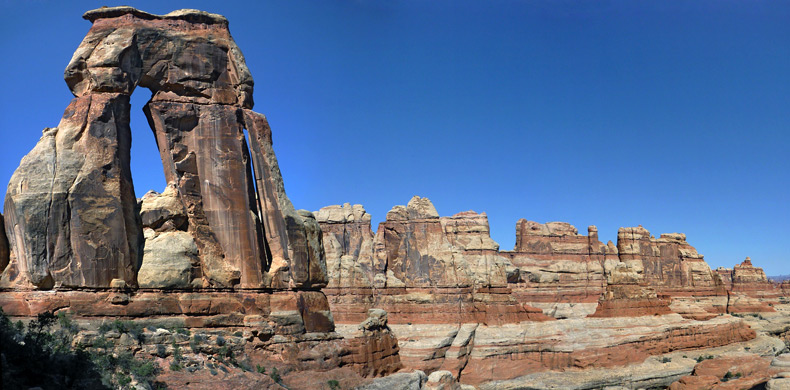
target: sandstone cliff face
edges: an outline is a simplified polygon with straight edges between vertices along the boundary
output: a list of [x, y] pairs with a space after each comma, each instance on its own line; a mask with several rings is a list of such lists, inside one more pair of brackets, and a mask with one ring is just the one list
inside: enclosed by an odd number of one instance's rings
[[327, 287], [371, 287], [375, 285], [382, 288], [385, 284], [385, 265], [374, 254], [374, 236], [371, 230], [371, 216], [366, 213], [362, 205], [355, 205], [345, 204], [341, 206], [328, 206], [314, 213], [322, 231], [328, 277]]
[[620, 262], [607, 274], [607, 281], [606, 292], [599, 300], [597, 310], [589, 317], [632, 317], [661, 315], [673, 313], [669, 306], [670, 300], [666, 297], [659, 297], [652, 286], [647, 285], [636, 269], [628, 263]]
[[[606, 270], [611, 268], [618, 261], [616, 248], [613, 243], [604, 244], [599, 241], [596, 226], [588, 226], [588, 236], [580, 235], [575, 226], [562, 222], [551, 222], [544, 224], [521, 219], [516, 224], [516, 244], [513, 252], [503, 252], [518, 270], [518, 277], [510, 279], [517, 285], [514, 289], [519, 299], [552, 311], [559, 316], [574, 315], [569, 312], [562, 314], [564, 304], [569, 302], [593, 304], [603, 292], [606, 285]], [[579, 306], [576, 310], [580, 309], [583, 317], [584, 309]]]
[[762, 268], [752, 266], [751, 258], [748, 257], [741, 263], [735, 266], [732, 270], [731, 278], [733, 291], [754, 290], [764, 289], [772, 284], [768, 279]]
[[373, 306], [387, 309], [391, 323], [424, 322], [433, 323], [465, 321], [501, 323], [516, 322], [530, 319], [547, 320], [540, 310], [518, 303], [511, 295], [507, 285], [508, 269], [512, 268], [508, 261], [498, 254], [498, 244], [491, 239], [486, 215], [469, 211], [449, 217], [440, 217], [429, 199], [414, 196], [406, 206], [396, 206], [391, 210], [374, 235], [370, 227], [370, 217], [360, 205], [328, 206], [316, 212], [317, 219], [323, 232], [330, 278], [329, 287], [325, 290], [330, 297], [334, 315], [339, 322], [356, 323], [363, 319], [364, 313]]
[[686, 289], [708, 289], [713, 293], [720, 284], [701, 255], [691, 246], [687, 243], [685, 234], [677, 233], [661, 234], [657, 240], [646, 229], [640, 227], [620, 228], [618, 232], [618, 248], [620, 260], [626, 262], [640, 261], [646, 283], [661, 290], [671, 290], [675, 288]]
[[[648, 356], [724, 345], [756, 338], [745, 321], [722, 313], [767, 310], [763, 300], [769, 287], [763, 271], [746, 261], [727, 274], [712, 272], [682, 234], [665, 234], [656, 240], [642, 227], [620, 229], [617, 246], [600, 242], [594, 225], [585, 236], [568, 223], [519, 220], [515, 250], [502, 252], [491, 238], [486, 214], [469, 211], [441, 218], [428, 198], [413, 197], [406, 206], [395, 206], [373, 234], [370, 217], [361, 205], [329, 206], [314, 213], [295, 209], [286, 195], [266, 117], [252, 111], [252, 78], [222, 16], [184, 9], [160, 17], [125, 6], [88, 11], [85, 16], [93, 25], [64, 72], [74, 96], [57, 128], [45, 129], [41, 140], [22, 162], [9, 183], [0, 236], [0, 307], [11, 317], [33, 317], [45, 311], [66, 311], [92, 326], [109, 319], [138, 319], [197, 330], [210, 341], [191, 350], [197, 365], [216, 359], [223, 345], [257, 363], [276, 364], [290, 373], [292, 388], [316, 388], [323, 371], [354, 373], [357, 386], [362, 376], [388, 375], [404, 367], [429, 372], [427, 388], [456, 388], [552, 370], [616, 367], [645, 360]], [[149, 192], [137, 202], [129, 169], [129, 96], [138, 85], [153, 92], [145, 111], [158, 143], [168, 185], [162, 193]], [[175, 361], [180, 349], [192, 344], [186, 336], [162, 328], [144, 330], [138, 340], [117, 333], [115, 349]], [[211, 378], [169, 372], [162, 377], [177, 387], [210, 387]], [[231, 386], [269, 386], [276, 382], [239, 369]], [[81, 346], [98, 347], [105, 336], [86, 329], [80, 335]], [[725, 300], [693, 306], [688, 300], [670, 306], [670, 296]], [[419, 388], [427, 376], [416, 371], [407, 380]], [[723, 279], [734, 286], [728, 295]]]
[[[383, 375], [399, 369], [398, 341], [385, 325], [368, 327], [362, 336], [345, 341], [338, 335], [326, 296], [320, 289], [328, 282], [321, 228], [312, 212], [295, 209], [286, 195], [266, 117], [252, 111], [253, 80], [223, 16], [185, 9], [158, 16], [128, 7], [107, 7], [85, 13], [92, 26], [65, 70], [66, 81], [74, 96], [57, 128], [45, 129], [37, 145], [21, 162], [8, 184], [4, 216], [0, 215], [0, 308], [11, 317], [34, 317], [46, 311], [67, 312], [93, 327], [107, 319], [156, 320], [210, 334], [217, 343], [202, 352], [200, 342], [191, 350], [197, 362], [212, 358], [231, 333], [234, 339], [225, 346], [258, 362], [276, 363], [289, 370], [331, 370], [347, 367], [358, 383], [362, 375]], [[137, 201], [128, 163], [132, 134], [129, 124], [130, 94], [139, 86], [149, 89], [153, 97], [143, 108], [158, 144], [168, 186], [161, 194], [150, 191]], [[120, 336], [118, 350], [161, 358], [178, 355], [178, 351], [167, 353], [161, 342], [166, 332], [173, 347], [190, 341], [160, 329], [153, 334], [134, 340]], [[190, 380], [172, 375], [165, 379], [186, 386]], [[96, 340], [88, 329], [80, 338]]]
[[[271, 131], [263, 115], [251, 111], [253, 82], [242, 55], [231, 37], [225, 17], [198, 11], [177, 11], [161, 17], [127, 7], [101, 8], [84, 14], [93, 25], [67, 67], [64, 78], [75, 97], [57, 128], [46, 129], [37, 146], [25, 157], [9, 183], [5, 206], [6, 230], [17, 258], [20, 273], [38, 288], [67, 287], [108, 287], [113, 279], [121, 279], [131, 286], [138, 285], [137, 273], [144, 258], [143, 223], [137, 210], [129, 165], [131, 130], [129, 126], [129, 96], [138, 85], [149, 89], [153, 96], [144, 109], [158, 143], [171, 196], [185, 209], [186, 221], [172, 221], [185, 228], [197, 247], [195, 270], [186, 284], [205, 287], [263, 288], [319, 287], [327, 283], [317, 228], [310, 215], [299, 215], [285, 195], [282, 178], [271, 145]], [[152, 283], [148, 279], [145, 287], [176, 287]], [[245, 130], [249, 132], [250, 146], [245, 142]]]

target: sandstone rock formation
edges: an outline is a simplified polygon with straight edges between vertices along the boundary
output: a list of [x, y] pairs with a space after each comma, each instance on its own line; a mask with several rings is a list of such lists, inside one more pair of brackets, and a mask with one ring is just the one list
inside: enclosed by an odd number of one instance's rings
[[[491, 239], [486, 214], [467, 212], [441, 218], [426, 198], [415, 197], [405, 206], [395, 206], [374, 234], [370, 227], [371, 218], [360, 205], [327, 206], [315, 213], [324, 235], [330, 280], [327, 292], [339, 334], [352, 338], [358, 323], [370, 307], [385, 307], [389, 312], [391, 330], [398, 338], [400, 359], [404, 366], [431, 374], [446, 371], [461, 384], [474, 385], [552, 370], [585, 369], [620, 366], [644, 361], [647, 357], [677, 350], [695, 350], [755, 339], [755, 332], [737, 318], [719, 315], [726, 311], [728, 296], [722, 284], [681, 234], [670, 234], [654, 240], [644, 228], [623, 229], [618, 246], [599, 242], [595, 226], [588, 228], [588, 236], [579, 235], [575, 227], [565, 223], [541, 224], [521, 219], [517, 226], [517, 244], [513, 251], [501, 251]], [[550, 323], [535, 322], [539, 315], [476, 316], [478, 300], [486, 304], [486, 312], [502, 311], [510, 313], [520, 305], [529, 313], [538, 313], [532, 306], [543, 305], [544, 312], [561, 319]], [[721, 307], [706, 303], [704, 307], [669, 306], [674, 297], [722, 299]], [[681, 371], [660, 380], [665, 386], [684, 375]], [[673, 307], [686, 308], [682, 316], [674, 314]]]
[[[222, 16], [194, 10], [181, 10], [158, 16], [128, 7], [106, 7], [85, 13], [92, 26], [64, 72], [66, 81], [74, 96], [57, 128], [46, 128], [36, 147], [21, 161], [8, 186], [0, 248], [0, 306], [7, 316], [30, 318], [48, 311], [66, 312], [93, 326], [107, 319], [163, 320], [174, 326], [199, 330], [224, 329], [214, 336], [216, 345], [203, 352], [198, 342], [192, 353], [214, 356], [230, 334], [237, 341], [227, 346], [260, 363], [275, 362], [288, 370], [346, 370], [360, 380], [361, 375], [382, 375], [398, 369], [397, 340], [386, 328], [371, 330], [359, 339], [343, 340], [337, 333], [326, 295], [320, 290], [328, 282], [320, 227], [311, 212], [295, 209], [285, 193], [283, 181], [272, 146], [271, 130], [264, 116], [252, 111], [253, 80]], [[130, 94], [140, 85], [153, 93], [144, 110], [158, 145], [168, 186], [161, 195], [151, 191], [137, 201], [128, 164], [133, 131], [129, 127]], [[176, 352], [160, 353], [161, 343], [146, 344], [147, 340], [128, 341], [128, 337], [117, 340], [117, 347], [151, 357], [177, 356]], [[240, 373], [240, 383], [267, 383]], [[189, 341], [172, 336], [173, 346]], [[85, 348], [92, 348], [88, 329]], [[184, 385], [177, 375], [169, 379]]]
[[487, 216], [470, 211], [440, 218], [429, 199], [415, 196], [404, 206], [394, 206], [373, 236], [370, 226], [370, 217], [361, 205], [328, 206], [315, 213], [323, 232], [330, 280], [326, 293], [331, 297], [334, 316], [339, 322], [356, 323], [363, 320], [368, 308], [377, 307], [387, 310], [391, 323], [421, 322], [436, 323], [465, 321], [495, 323], [514, 323], [529, 319], [548, 320], [539, 310], [519, 303], [511, 295], [507, 285], [508, 261], [497, 254], [498, 246], [490, 237]]
[[395, 373], [402, 367], [399, 354], [398, 340], [388, 326], [387, 312], [380, 309], [370, 309], [366, 320], [361, 323], [353, 335], [347, 335], [347, 348], [349, 353], [343, 356], [344, 362], [348, 366], [355, 369], [364, 376], [380, 376]]
[[607, 275], [607, 285], [606, 292], [599, 300], [597, 310], [589, 317], [610, 317], [658, 315], [669, 314], [673, 312], [669, 306], [670, 300], [666, 297], [658, 297], [654, 289], [646, 284], [631, 264], [620, 261]]
[[604, 291], [606, 284], [605, 270], [618, 261], [616, 246], [612, 243], [603, 244], [598, 239], [598, 232], [596, 226], [588, 226], [588, 236], [579, 235], [577, 228], [565, 222], [551, 222], [544, 224], [521, 219], [516, 224], [516, 244], [513, 251], [502, 252], [518, 270], [517, 277], [509, 280], [515, 284], [514, 291], [519, 300], [541, 308], [556, 317], [561, 318], [584, 316], [594, 311], [596, 302]]
[[746, 257], [745, 261], [733, 267], [731, 276], [732, 290], [735, 291], [744, 291], [764, 289], [771, 285], [772, 285], [765, 274], [762, 268], [756, 267], [753, 266], [750, 258]]
[[[318, 248], [315, 225], [297, 213], [285, 194], [282, 179], [271, 145], [271, 131], [264, 116], [251, 111], [253, 82], [240, 51], [230, 35], [227, 20], [221, 16], [188, 9], [161, 16], [153, 15], [128, 7], [101, 8], [84, 14], [93, 24], [65, 71], [65, 80], [75, 96], [57, 128], [46, 129], [39, 143], [24, 159], [9, 183], [5, 206], [7, 232], [17, 256], [21, 273], [39, 288], [68, 287], [108, 287], [112, 279], [121, 279], [131, 286], [137, 285], [137, 274], [142, 258], [143, 224], [155, 229], [176, 202], [186, 210], [186, 218], [171, 219], [175, 229], [186, 225], [198, 249], [196, 277], [206, 286], [248, 288], [320, 287], [326, 283], [322, 256]], [[137, 86], [148, 88], [153, 96], [144, 109], [159, 146], [167, 181], [171, 187], [154, 213], [143, 209], [144, 222], [135, 208], [134, 189], [129, 168], [129, 152], [132, 136], [129, 126], [129, 96]], [[249, 132], [250, 146], [245, 141], [245, 130]]]
[[698, 291], [705, 289], [713, 293], [719, 285], [709, 267], [703, 260], [703, 256], [687, 243], [685, 234], [677, 233], [661, 234], [658, 239], [653, 238], [647, 230], [640, 226], [619, 229], [617, 246], [620, 260], [627, 263], [635, 261], [639, 261], [643, 270], [645, 282], [661, 291], [672, 291], [676, 289], [694, 289]]
[[[32, 318], [44, 312], [71, 313], [81, 325], [75, 344], [112, 353], [134, 352], [164, 365], [181, 363], [188, 345], [186, 362], [199, 373], [165, 372], [160, 378], [177, 388], [204, 388], [221, 379], [225, 387], [307, 388], [334, 387], [434, 389], [497, 388], [554, 388], [562, 371], [584, 388], [616, 384], [618, 378], [649, 387], [723, 382], [725, 360], [695, 365], [703, 351], [729, 347], [757, 356], [742, 384], [755, 385], [768, 381], [766, 361], [786, 348], [790, 325], [775, 311], [771, 305], [785, 306], [788, 286], [776, 287], [748, 259], [733, 269], [712, 271], [682, 233], [661, 234], [657, 240], [643, 227], [619, 229], [617, 244], [599, 242], [597, 227], [589, 226], [585, 237], [570, 223], [517, 221], [515, 249], [503, 252], [491, 238], [487, 214], [468, 211], [442, 218], [428, 198], [414, 197], [407, 204], [393, 207], [374, 234], [370, 216], [361, 205], [328, 206], [314, 213], [296, 209], [286, 195], [267, 119], [252, 110], [253, 80], [222, 16], [188, 9], [156, 16], [125, 6], [86, 12], [91, 28], [66, 69], [65, 79], [74, 96], [57, 128], [49, 128], [12, 176], [0, 225], [0, 307], [9, 317]], [[137, 201], [130, 173], [129, 95], [140, 85], [153, 92], [144, 109], [158, 145], [168, 185], [161, 194], [150, 191]], [[228, 365], [221, 374], [213, 373], [215, 363], [235, 355], [250, 366]], [[134, 337], [120, 319], [130, 321], [141, 329]], [[674, 356], [674, 364], [657, 358], [670, 353], [698, 356]]]

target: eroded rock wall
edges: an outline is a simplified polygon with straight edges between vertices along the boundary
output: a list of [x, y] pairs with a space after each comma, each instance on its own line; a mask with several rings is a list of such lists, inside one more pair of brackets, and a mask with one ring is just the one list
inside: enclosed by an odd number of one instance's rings
[[[31, 318], [48, 311], [66, 312], [86, 324], [118, 319], [160, 320], [191, 329], [216, 329], [217, 346], [221, 346], [223, 329], [233, 333], [247, 355], [284, 365], [288, 370], [332, 370], [343, 367], [362, 375], [383, 375], [399, 369], [397, 339], [385, 326], [373, 327], [350, 344], [337, 334], [327, 298], [321, 290], [328, 282], [321, 228], [311, 212], [294, 208], [287, 195], [272, 144], [272, 133], [265, 116], [252, 111], [253, 80], [222, 16], [194, 10], [181, 10], [158, 16], [128, 7], [103, 7], [83, 15], [93, 24], [65, 70], [65, 79], [74, 96], [57, 128], [44, 129], [43, 136], [14, 173], [8, 186], [0, 239], [0, 306], [7, 316]], [[152, 95], [144, 110], [160, 150], [167, 186], [162, 194], [151, 191], [137, 201], [128, 162], [133, 133], [129, 126], [130, 96], [137, 87], [146, 87]], [[155, 346], [142, 346], [132, 352], [157, 356]]]
[[[38, 288], [67, 287], [108, 287], [113, 279], [123, 279], [129, 286], [137, 286], [137, 273], [144, 259], [142, 225], [136, 205], [129, 165], [129, 153], [132, 136], [129, 126], [129, 96], [139, 85], [149, 89], [153, 95], [144, 109], [159, 146], [166, 178], [187, 213], [186, 230], [197, 246], [197, 270], [187, 283], [194, 287], [242, 288], [312, 288], [326, 285], [325, 267], [316, 223], [310, 214], [300, 215], [287, 198], [272, 146], [271, 131], [264, 116], [252, 111], [253, 81], [238, 47], [231, 37], [225, 17], [198, 11], [178, 11], [164, 16], [152, 15], [125, 6], [90, 11], [84, 15], [93, 25], [66, 68], [65, 79], [75, 97], [57, 128], [47, 129], [36, 147], [25, 157], [9, 183], [5, 208], [7, 233], [18, 259], [19, 272]], [[145, 287], [176, 287], [153, 284], [148, 280]], [[245, 129], [249, 133], [250, 145], [245, 140]]]
[[684, 290], [691, 290], [699, 293], [707, 289], [711, 294], [722, 293], [722, 283], [703, 260], [703, 256], [697, 252], [695, 248], [688, 244], [685, 234], [679, 233], [661, 234], [657, 240], [647, 230], [640, 226], [638, 227], [620, 228], [618, 232], [618, 248], [620, 260], [624, 262], [641, 261], [645, 281], [650, 285], [662, 291]]
[[498, 245], [490, 237], [487, 215], [471, 211], [441, 218], [428, 198], [413, 197], [406, 206], [396, 206], [391, 210], [374, 235], [370, 227], [370, 217], [361, 205], [328, 206], [315, 213], [323, 233], [330, 279], [329, 287], [325, 290], [329, 296], [336, 320], [345, 323], [358, 323], [369, 308], [378, 307], [388, 311], [390, 323], [435, 323], [458, 322], [514, 323], [526, 320], [547, 320], [540, 310], [516, 302], [507, 285], [508, 269], [513, 268], [506, 259], [498, 254]]
[[616, 248], [613, 243], [603, 244], [598, 239], [598, 232], [596, 226], [588, 226], [588, 236], [578, 234], [577, 228], [565, 222], [551, 222], [544, 224], [521, 219], [516, 224], [516, 244], [513, 251], [502, 252], [518, 270], [517, 277], [510, 277], [514, 292], [519, 300], [541, 308], [557, 317], [570, 317], [583, 316], [591, 312], [606, 286], [606, 272], [618, 261]]

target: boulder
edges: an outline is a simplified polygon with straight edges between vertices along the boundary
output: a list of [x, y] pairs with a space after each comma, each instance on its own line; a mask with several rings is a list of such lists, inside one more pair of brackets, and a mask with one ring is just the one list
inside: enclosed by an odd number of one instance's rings
[[188, 232], [175, 231], [161, 233], [155, 236], [151, 232], [146, 239], [142, 265], [138, 273], [138, 283], [140, 287], [145, 288], [170, 289], [177, 288], [186, 288], [191, 286], [193, 267], [197, 268], [198, 249], [192, 236]]
[[186, 231], [188, 226], [188, 218], [186, 210], [178, 194], [178, 191], [174, 184], [169, 184], [166, 188], [163, 193], [159, 194], [153, 191], [147, 192], [138, 203], [140, 208], [141, 223], [143, 228], [150, 228], [156, 230], [179, 230]]
[[427, 378], [424, 372], [417, 370], [410, 373], [399, 373], [375, 379], [374, 381], [368, 384], [358, 387], [357, 390], [421, 390], [424, 383], [426, 382]]

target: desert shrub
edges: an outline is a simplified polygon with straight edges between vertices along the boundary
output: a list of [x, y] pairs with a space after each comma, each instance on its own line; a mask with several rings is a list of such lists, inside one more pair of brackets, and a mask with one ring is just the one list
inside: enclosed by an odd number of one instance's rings
[[269, 375], [272, 380], [279, 384], [282, 382], [282, 379], [276, 367], [272, 367], [271, 373]]
[[146, 327], [145, 323], [133, 321], [124, 321], [116, 319], [116, 320], [109, 322], [105, 322], [100, 325], [99, 331], [102, 335], [110, 331], [116, 331], [119, 333], [127, 333], [135, 339], [142, 342], [142, 335]]
[[[29, 388], [33, 387], [56, 388], [127, 389], [134, 379], [160, 389], [154, 381], [158, 369], [151, 361], [137, 358], [129, 351], [113, 354], [108, 351], [113, 345], [105, 339], [98, 339], [91, 349], [72, 348], [72, 342], [79, 329], [67, 314], [47, 312], [40, 314], [25, 327], [22, 322], [12, 323], [0, 307], [0, 345], [7, 364], [2, 369], [2, 388]], [[113, 323], [109, 323], [111, 329], [117, 326]]]

